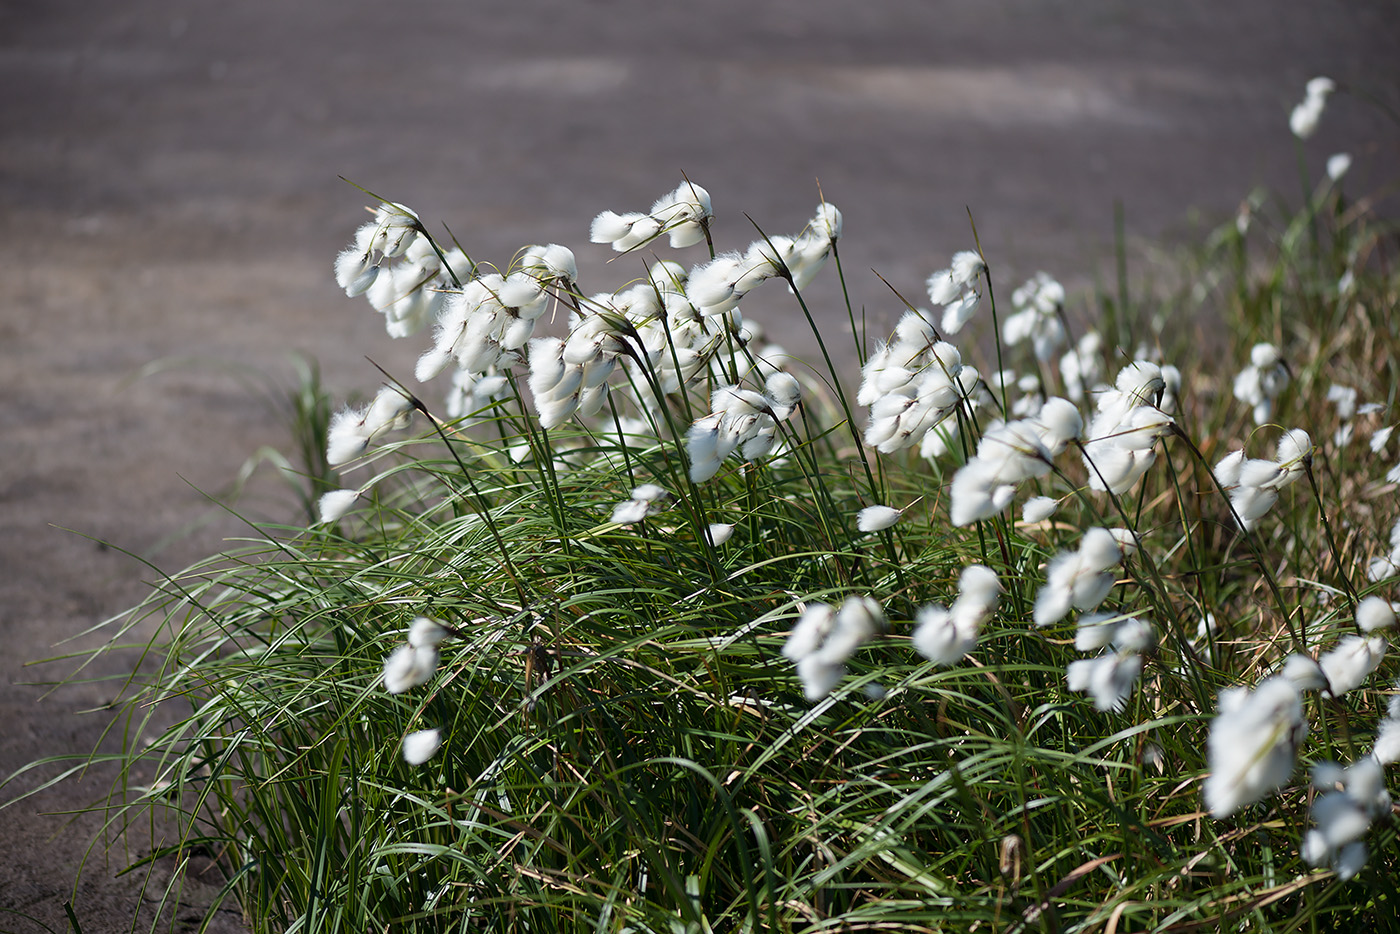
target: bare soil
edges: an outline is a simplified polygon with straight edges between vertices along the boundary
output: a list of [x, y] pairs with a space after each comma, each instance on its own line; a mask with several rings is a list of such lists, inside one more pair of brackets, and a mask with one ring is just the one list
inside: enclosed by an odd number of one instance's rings
[[[1203, 223], [1225, 220], [1254, 185], [1297, 191], [1295, 152], [1285, 121], [1307, 78], [1326, 73], [1356, 93], [1339, 94], [1304, 152], [1315, 167], [1332, 151], [1351, 151], [1355, 191], [1393, 180], [1400, 132], [1362, 97], [1397, 98], [1400, 27], [1393, 0], [1186, 0], [1157, 4], [1085, 0], [989, 0], [976, 4], [899, 0], [715, 0], [701, 4], [584, 0], [375, 3], [358, 0], [112, 0], [0, 0], [0, 569], [0, 779], [41, 757], [119, 748], [102, 712], [117, 687], [91, 678], [123, 674], [135, 653], [110, 655], [78, 683], [46, 692], [74, 663], [30, 664], [97, 644], [84, 631], [143, 597], [147, 582], [210, 553], [247, 527], [213, 503], [260, 446], [287, 447], [286, 426], [254, 388], [289, 384], [289, 351], [315, 356], [337, 396], [373, 391], [378, 379], [362, 355], [407, 375], [423, 343], [387, 339], [373, 310], [335, 289], [329, 263], [360, 220], [366, 198], [338, 175], [448, 224], [475, 256], [505, 263], [521, 244], [555, 241], [577, 246], [588, 288], [613, 288], [639, 273], [581, 242], [596, 211], [640, 209], [687, 174], [714, 194], [722, 239], [738, 248], [753, 236], [744, 211], [773, 233], [797, 229], [823, 192], [846, 213], [843, 254], [855, 297], [878, 334], [900, 309], [869, 268], [917, 300], [924, 277], [970, 243], [968, 207], [1004, 290], [1040, 267], [1085, 286], [1110, 267], [1114, 201], [1123, 203], [1136, 270], [1153, 242], [1187, 242]], [[138, 875], [117, 877], [123, 854], [90, 853], [81, 882], [73, 881], [101, 819], [64, 813], [100, 798], [115, 774], [98, 768], [0, 811], [0, 931], [65, 931], [67, 900], [88, 934], [148, 927], [160, 910]], [[292, 500], [263, 468], [237, 507], [252, 519], [294, 519]], [[794, 350], [810, 353], [812, 341], [781, 302], [748, 308]], [[190, 930], [216, 879], [194, 871], [173, 929]], [[10, 781], [0, 800], [37, 788], [58, 769], [40, 766]], [[818, 312], [833, 329], [845, 320], [829, 272]], [[226, 911], [215, 928], [242, 930], [238, 912]]]

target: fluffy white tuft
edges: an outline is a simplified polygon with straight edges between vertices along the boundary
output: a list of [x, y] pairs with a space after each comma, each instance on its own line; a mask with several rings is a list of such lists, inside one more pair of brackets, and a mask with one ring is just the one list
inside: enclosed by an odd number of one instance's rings
[[318, 509], [319, 519], [321, 523], [335, 522], [349, 511], [353, 506], [359, 494], [358, 490], [339, 489], [322, 494], [318, 502]]
[[432, 758], [440, 749], [442, 742], [441, 730], [437, 729], [430, 729], [412, 732], [405, 736], [402, 745], [402, 754], [405, 761], [411, 765], [420, 765]]

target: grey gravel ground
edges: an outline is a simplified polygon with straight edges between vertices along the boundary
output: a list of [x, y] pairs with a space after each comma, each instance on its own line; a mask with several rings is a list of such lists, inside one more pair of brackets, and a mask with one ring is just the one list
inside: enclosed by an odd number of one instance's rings
[[[103, 716], [78, 712], [110, 701], [113, 686], [83, 683], [47, 695], [33, 684], [67, 670], [24, 663], [95, 643], [91, 637], [54, 647], [139, 598], [154, 572], [125, 551], [172, 569], [207, 554], [241, 527], [204, 497], [228, 489], [241, 463], [262, 445], [285, 445], [284, 427], [238, 376], [240, 366], [289, 381], [288, 350], [315, 355], [338, 396], [377, 385], [363, 354], [407, 374], [422, 342], [388, 340], [372, 310], [337, 293], [328, 266], [362, 216], [363, 197], [336, 176], [417, 207], [432, 224], [446, 221], [476, 256], [504, 261], [522, 244], [555, 241], [577, 246], [588, 288], [614, 287], [634, 275], [581, 242], [596, 211], [642, 209], [686, 173], [714, 194], [721, 240], [740, 247], [751, 238], [745, 211], [771, 232], [796, 230], [817, 203], [816, 184], [846, 213], [844, 253], [856, 300], [880, 323], [899, 311], [869, 267], [914, 297], [924, 277], [969, 243], [967, 207], [1004, 288], [1040, 267], [1084, 285], [1105, 268], [1115, 199], [1124, 203], [1135, 267], [1147, 242], [1190, 238], [1192, 212], [1218, 223], [1255, 184], [1296, 191], [1295, 151], [1285, 121], [1307, 78], [1325, 72], [1358, 93], [1337, 95], [1306, 155], [1316, 166], [1332, 151], [1352, 151], [1356, 190], [1394, 181], [1400, 133], [1360, 96], [1398, 97], [1400, 12], [1393, 0], [1175, 0], [1171, 4], [1098, 0], [655, 2], [612, 0], [369, 3], [362, 0], [0, 0], [0, 438], [0, 777], [41, 756], [87, 751], [100, 741]], [[72, 876], [100, 822], [53, 815], [94, 799], [113, 779], [105, 769], [0, 811], [0, 931], [64, 930], [67, 898], [89, 934], [150, 926], [157, 903], [96, 853], [75, 893]], [[264, 470], [239, 508], [256, 518], [290, 518], [289, 501]], [[809, 352], [812, 343], [782, 304], [750, 308], [794, 349]], [[9, 783], [3, 797], [32, 789], [54, 769], [36, 769]], [[817, 313], [835, 328], [845, 316], [827, 290]], [[211, 891], [196, 872], [186, 896], [196, 907]], [[96, 673], [121, 673], [129, 653], [106, 660]], [[152, 376], [132, 377], [152, 361], [176, 361]], [[240, 930], [232, 911], [217, 926]]]

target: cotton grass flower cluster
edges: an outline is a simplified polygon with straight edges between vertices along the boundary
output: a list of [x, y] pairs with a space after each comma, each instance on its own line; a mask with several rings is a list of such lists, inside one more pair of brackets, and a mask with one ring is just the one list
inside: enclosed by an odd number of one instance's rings
[[994, 399], [999, 398], [1009, 402], [1009, 415], [1019, 418], [1026, 418], [1036, 416], [1046, 400], [1044, 387], [1038, 374], [1034, 372], [1019, 373], [1011, 368], [996, 372], [989, 381], [988, 388]]
[[442, 744], [441, 729], [433, 728], [411, 732], [404, 737], [401, 750], [404, 759], [408, 764], [416, 766], [425, 763], [438, 752]]
[[742, 340], [742, 317], [737, 309], [718, 317], [703, 315], [692, 303], [686, 291], [690, 273], [684, 266], [673, 261], [659, 261], [649, 267], [647, 277], [613, 294], [597, 294], [590, 299], [590, 305], [626, 322], [635, 332], [639, 355], [624, 357], [622, 362], [629, 370], [631, 386], [642, 386], [646, 381], [645, 368], [653, 373], [663, 395], [676, 393], [703, 372], [723, 340]]
[[1098, 331], [1092, 329], [1085, 332], [1075, 344], [1061, 356], [1059, 363], [1060, 378], [1064, 386], [1064, 395], [1078, 404], [1083, 402], [1090, 391], [1103, 391], [1106, 387], [1099, 386], [1102, 376], [1101, 355], [1104, 341]]
[[351, 245], [337, 256], [334, 267], [337, 283], [352, 297], [362, 294], [374, 284], [380, 273], [382, 261], [400, 257], [417, 242], [422, 225], [417, 215], [405, 205], [385, 202], [377, 209], [373, 209], [374, 219], [358, 228]]
[[1070, 690], [1092, 695], [1096, 709], [1103, 711], [1121, 711], [1140, 676], [1143, 666], [1143, 654], [1151, 649], [1156, 642], [1154, 630], [1150, 623], [1134, 617], [1118, 618], [1108, 614], [1086, 614], [1079, 619], [1074, 647], [1081, 651], [1105, 650], [1095, 658], [1072, 661], [1067, 669], [1067, 683]]
[[939, 665], [953, 665], [974, 649], [983, 624], [995, 613], [999, 597], [1003, 590], [995, 572], [984, 565], [969, 565], [960, 574], [958, 598], [947, 609], [939, 604], [929, 604], [919, 609], [916, 618], [917, 627], [912, 634], [913, 645], [920, 655]]
[[497, 371], [494, 367], [482, 373], [476, 373], [460, 368], [453, 371], [451, 385], [445, 399], [445, 411], [449, 419], [460, 420], [469, 426], [471, 417], [495, 402], [511, 398], [510, 380], [505, 373]]
[[706, 527], [705, 535], [712, 547], [719, 547], [729, 541], [734, 536], [735, 528], [734, 523], [711, 523]]
[[690, 463], [690, 477], [693, 482], [701, 483], [712, 478], [729, 456], [738, 453], [747, 463], [759, 460], [774, 450], [779, 423], [786, 420], [795, 410], [800, 400], [800, 386], [790, 374], [780, 372], [769, 376], [763, 393], [736, 386], [721, 386], [711, 394], [711, 412], [696, 420], [687, 433], [686, 448]]
[[530, 373], [528, 382], [542, 427], [549, 430], [574, 417], [589, 418], [601, 411], [608, 398], [610, 377], [618, 367], [618, 357], [630, 351], [626, 339], [627, 323], [613, 315], [598, 313], [572, 315], [568, 338], [544, 337], [532, 339], [529, 352]]
[[885, 632], [885, 615], [879, 604], [869, 597], [850, 596], [837, 609], [826, 603], [817, 602], [807, 605], [783, 648], [783, 655], [794, 662], [807, 699], [815, 701], [827, 696], [846, 674], [846, 663], [862, 645]]
[[1343, 637], [1333, 649], [1319, 657], [1317, 664], [1326, 681], [1326, 689], [1333, 697], [1340, 697], [1358, 688], [1380, 664], [1388, 647], [1388, 641], [1384, 636], [1376, 635], [1367, 636], [1349, 635]]
[[571, 289], [577, 274], [573, 252], [557, 244], [526, 247], [519, 268], [505, 277], [493, 272], [472, 280], [458, 290], [447, 292], [435, 327], [434, 346], [419, 359], [414, 375], [421, 381], [432, 380], [453, 360], [461, 370], [471, 374], [486, 374], [518, 363], [539, 319], [548, 309], [551, 289]]
[[1338, 699], [1360, 687], [1382, 662], [1388, 648], [1388, 639], [1374, 630], [1392, 628], [1396, 623], [1393, 605], [1373, 595], [1361, 601], [1357, 608], [1355, 621], [1364, 634], [1346, 634], [1329, 650], [1316, 659], [1301, 653], [1291, 654], [1285, 661], [1281, 674], [1300, 691], [1318, 690]]
[[405, 644], [401, 645], [384, 660], [383, 675], [385, 689], [391, 694], [400, 694], [426, 683], [435, 675], [440, 662], [439, 646], [450, 635], [450, 631], [440, 622], [428, 617], [418, 617], [410, 626]]
[[766, 236], [753, 242], [743, 256], [743, 263], [753, 269], [761, 269], [766, 265], [772, 267], [774, 274], [788, 280], [792, 288], [798, 290], [805, 289], [824, 265], [842, 234], [843, 220], [841, 212], [833, 205], [823, 202], [805, 226], [795, 235]]
[[823, 202], [805, 226], [781, 256], [792, 288], [799, 291], [807, 287], [829, 258], [842, 234], [843, 220], [841, 213], [834, 205]]
[[324, 493], [318, 500], [318, 518], [321, 523], [331, 523], [337, 521], [350, 511], [361, 494], [359, 490], [351, 489], [338, 489]]
[[[878, 348], [865, 363], [856, 402], [871, 409], [864, 437], [866, 444], [887, 455], [920, 444], [923, 457], [938, 456], [946, 447], [948, 437], [955, 435], [957, 422], [949, 418], [973, 393], [980, 379], [976, 369], [963, 364], [959, 350], [952, 344], [939, 340], [932, 324], [922, 313], [910, 311], [901, 318], [890, 341]], [[946, 431], [935, 431], [947, 421]]]
[[1217, 463], [1213, 469], [1216, 482], [1229, 494], [1231, 506], [1245, 532], [1252, 530], [1260, 519], [1277, 503], [1281, 491], [1292, 484], [1305, 473], [1312, 456], [1312, 442], [1306, 431], [1294, 428], [1280, 437], [1274, 460], [1246, 458], [1243, 449], [1231, 453]]
[[412, 400], [397, 386], [383, 386], [369, 405], [358, 408], [349, 408], [342, 410], [332, 417], [328, 430], [327, 461], [332, 467], [342, 465], [364, 454], [370, 445], [391, 431], [405, 429], [411, 422], [414, 409]]
[[1392, 685], [1392, 693], [1387, 706], [1387, 717], [1380, 722], [1371, 756], [1384, 765], [1400, 762], [1400, 681]]
[[1357, 412], [1358, 393], [1356, 388], [1333, 383], [1328, 389], [1326, 399], [1335, 406], [1340, 423], [1333, 437], [1333, 444], [1339, 448], [1347, 446], [1353, 437], [1355, 428], [1353, 420]]
[[693, 269], [690, 274], [687, 290], [692, 303], [705, 315], [723, 314], [737, 307], [742, 298], [764, 281], [778, 277], [789, 280], [793, 288], [801, 291], [823, 266], [842, 230], [842, 215], [834, 206], [823, 202], [805, 227], [796, 236], [772, 235], [753, 241], [745, 252], [722, 253], [710, 261]]
[[1391, 797], [1386, 788], [1382, 762], [1368, 756], [1345, 768], [1334, 762], [1321, 763], [1313, 769], [1313, 786], [1322, 793], [1311, 803], [1310, 816], [1316, 826], [1307, 832], [1301, 846], [1301, 857], [1311, 866], [1329, 865], [1343, 881], [1355, 876], [1366, 864], [1369, 852], [1363, 839], [1374, 821], [1391, 813]]
[[1396, 624], [1397, 604], [1376, 595], [1370, 595], [1358, 602], [1356, 613], [1356, 622], [1359, 629], [1364, 632], [1374, 632], [1378, 630], [1393, 628]]
[[609, 521], [621, 525], [629, 525], [634, 524], [659, 511], [667, 494], [665, 489], [655, 483], [641, 484], [633, 489], [629, 498], [614, 507]]
[[1287, 678], [1273, 677], [1262, 682], [1252, 691], [1246, 688], [1230, 688], [1220, 693], [1218, 714], [1212, 722], [1208, 742], [1210, 773], [1205, 780], [1204, 791], [1207, 806], [1213, 816], [1222, 818], [1258, 801], [1287, 782], [1294, 769], [1297, 751], [1308, 734], [1308, 725], [1303, 716], [1301, 696], [1295, 684]]
[[986, 270], [986, 263], [977, 252], [963, 251], [953, 255], [949, 268], [937, 271], [930, 275], [926, 282], [929, 298], [932, 303], [943, 307], [941, 326], [946, 334], [957, 334], [973, 316], [981, 300], [981, 279]]
[[374, 221], [361, 227], [352, 246], [340, 254], [335, 264], [337, 280], [349, 295], [364, 294], [369, 303], [384, 316], [386, 329], [391, 337], [400, 338], [416, 334], [433, 321], [443, 308], [448, 290], [456, 287], [457, 270], [467, 270], [470, 265], [465, 253], [454, 248], [441, 252], [434, 242], [424, 235], [421, 223], [413, 212], [401, 204], [385, 204], [378, 209]]
[[1235, 376], [1233, 388], [1235, 398], [1252, 408], [1255, 423], [1262, 426], [1272, 418], [1275, 401], [1287, 386], [1290, 380], [1288, 368], [1277, 347], [1268, 343], [1258, 343], [1251, 349], [1250, 363]]
[[1157, 441], [1173, 431], [1176, 422], [1166, 409], [1171, 408], [1169, 400], [1180, 383], [1180, 376], [1174, 367], [1163, 367], [1146, 360], [1138, 360], [1119, 371], [1113, 387], [1100, 390], [1095, 400], [1095, 412], [1085, 432], [1083, 456], [1091, 489], [1121, 494], [1131, 489], [1155, 462]]
[[949, 516], [954, 526], [964, 526], [995, 515], [1007, 507], [1015, 495], [1016, 485], [1028, 479], [1046, 476], [1053, 468], [1053, 462], [1083, 431], [1082, 415], [1068, 399], [1052, 398], [1044, 403], [1035, 417], [990, 426], [983, 434], [974, 456], [954, 475], [950, 491], [952, 502]]
[[1316, 131], [1329, 96], [1336, 88], [1335, 84], [1329, 77], [1319, 76], [1309, 80], [1306, 85], [1304, 99], [1294, 107], [1290, 114], [1289, 123], [1290, 129], [1297, 138], [1304, 140], [1311, 138]]
[[1037, 627], [1045, 627], [1060, 621], [1073, 609], [1088, 612], [1096, 609], [1107, 597], [1116, 582], [1116, 569], [1123, 558], [1124, 550], [1119, 538], [1106, 528], [1092, 527], [1084, 532], [1078, 550], [1060, 552], [1049, 562], [1046, 582], [1038, 592], [1033, 611], [1033, 621]]
[[[414, 401], [398, 386], [383, 386], [367, 406], [343, 409], [332, 416], [328, 429], [326, 460], [330, 466], [338, 467], [356, 459], [367, 452], [371, 444], [381, 440], [389, 432], [406, 428], [410, 425], [415, 410]], [[325, 524], [336, 522], [351, 510], [360, 497], [373, 488], [375, 482], [371, 481], [358, 489], [338, 489], [326, 492], [317, 500], [318, 522]]]
[[683, 248], [704, 242], [713, 213], [710, 195], [705, 189], [687, 180], [682, 182], [677, 188], [657, 199], [648, 212], [619, 214], [612, 211], [603, 211], [594, 218], [590, 230], [590, 240], [595, 243], [608, 243], [616, 252], [628, 252], [641, 248], [663, 234], [668, 236], [672, 248]]
[[1012, 305], [1017, 310], [1002, 323], [1002, 338], [1007, 346], [1015, 346], [1026, 341], [1031, 342], [1036, 360], [1048, 363], [1066, 342], [1067, 338], [1062, 319], [1065, 296], [1064, 287], [1046, 272], [1041, 271], [1012, 293]]
[[[841, 232], [841, 215], [836, 207], [825, 202], [797, 236], [766, 238], [753, 242], [745, 253], [722, 254], [689, 270], [669, 261], [652, 266], [647, 280], [612, 295], [594, 295], [574, 320], [568, 339], [538, 338], [530, 342], [531, 388], [547, 429], [571, 417], [587, 418], [599, 412], [607, 397], [607, 381], [621, 358], [630, 370], [634, 386], [654, 376], [660, 393], [673, 394], [703, 375], [720, 344], [733, 341], [746, 348], [755, 330], [745, 328], [737, 303], [764, 280], [783, 276], [800, 290], [822, 266]], [[669, 215], [660, 207], [630, 222], [651, 229], [645, 218], [670, 217], [657, 230], [682, 231], [681, 243], [686, 243], [709, 218], [709, 197], [684, 203], [684, 192], [704, 190], [686, 183], [660, 201], [682, 205]], [[765, 361], [773, 352], [761, 352], [756, 361], [769, 368], [766, 416], [784, 420], [801, 397], [794, 379], [774, 373]], [[728, 420], [715, 438], [722, 462], [727, 444], [738, 436], [736, 447], [749, 446], [748, 460], [763, 444], [759, 436], [773, 437], [768, 422], [737, 430], [742, 414]], [[606, 212], [595, 221], [595, 238], [615, 231], [618, 216]], [[611, 238], [615, 249], [635, 249], [630, 238]], [[636, 402], [649, 413], [658, 402], [641, 396]]]
[[[606, 407], [614, 375], [623, 369], [642, 423], [661, 424], [660, 397], [680, 392], [701, 379], [722, 374], [714, 357], [721, 346], [740, 349], [765, 383], [763, 404], [749, 406], [748, 390], [735, 386], [715, 395], [724, 401], [691, 431], [698, 446], [713, 442], [701, 472], [715, 470], [733, 448], [751, 460], [770, 452], [777, 422], [787, 418], [801, 397], [796, 381], [772, 363], [783, 351], [754, 344], [760, 330], [744, 322], [737, 302], [764, 280], [781, 276], [796, 290], [806, 286], [831, 254], [842, 230], [841, 212], [824, 201], [804, 228], [793, 236], [762, 237], [742, 253], [723, 254], [689, 269], [669, 260], [652, 264], [645, 279], [614, 293], [579, 296], [574, 253], [558, 243], [524, 248], [516, 265], [504, 275], [471, 268], [464, 285], [433, 276], [445, 270], [415, 213], [400, 205], [385, 204], [337, 262], [337, 275], [356, 294], [385, 279], [384, 259], [421, 256], [423, 271], [410, 282], [394, 271], [403, 292], [431, 302], [413, 312], [418, 325], [436, 318], [434, 344], [419, 360], [415, 376], [425, 382], [455, 363], [448, 413], [461, 418], [509, 395], [509, 373], [522, 362], [529, 363], [528, 384], [543, 428], [554, 428], [571, 419], [590, 420]], [[625, 253], [667, 234], [673, 247], [690, 246], [706, 238], [713, 212], [708, 191], [687, 180], [659, 199], [646, 214], [601, 213], [594, 221], [591, 238]], [[373, 423], [354, 436], [348, 429], [332, 436], [332, 449], [341, 463], [362, 452], [379, 431]], [[554, 302], [571, 307], [569, 333], [564, 337], [535, 337], [536, 324]], [[328, 504], [328, 515], [354, 501], [342, 495]]]
[[1374, 583], [1394, 577], [1400, 576], [1400, 518], [1391, 527], [1388, 541], [1389, 547], [1386, 552], [1372, 559], [1367, 566], [1367, 579]]
[[1353, 163], [1352, 156], [1348, 153], [1341, 152], [1332, 154], [1326, 161], [1325, 169], [1328, 179], [1334, 183], [1340, 182], [1350, 169]]
[[893, 526], [901, 517], [903, 510], [883, 505], [874, 505], [863, 508], [857, 515], [857, 529], [862, 532], [873, 532], [885, 530]]
[[1053, 516], [1057, 510], [1059, 505], [1058, 501], [1052, 497], [1046, 496], [1035, 496], [1027, 500], [1022, 506], [1022, 521], [1028, 525], [1033, 525], [1041, 523]]

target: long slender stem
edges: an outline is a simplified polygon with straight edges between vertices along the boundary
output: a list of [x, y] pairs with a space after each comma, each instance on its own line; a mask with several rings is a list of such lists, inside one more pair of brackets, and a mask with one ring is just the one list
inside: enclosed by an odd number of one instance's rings
[[854, 315], [853, 307], [849, 293], [837, 244], [834, 240], [831, 245], [832, 257], [835, 264], [851, 329], [853, 343], [855, 348], [860, 366], [864, 368], [867, 358], [863, 328], [858, 328]]
[[1358, 595], [1348, 575], [1329, 520], [1326, 507], [1321, 496], [1312, 467], [1312, 460], [1310, 456], [1304, 459], [1303, 464], [1316, 502], [1318, 506], [1319, 514], [1333, 559], [1336, 566], [1336, 572], [1351, 603], [1353, 612], [1355, 611]]
[[1247, 530], [1244, 522], [1235, 509], [1228, 494], [1215, 476], [1212, 469], [1199, 449], [1186, 433], [1173, 423], [1172, 432], [1184, 442], [1200, 464], [1204, 466], [1220, 496], [1225, 500], [1231, 515], [1250, 547], [1256, 562], [1269, 587], [1283, 622], [1293, 640], [1296, 651], [1306, 652], [1306, 641], [1302, 632], [1296, 629], [1281, 592], [1272, 572], [1265, 563], [1263, 553], [1255, 536]]
[[1137, 546], [1135, 553], [1147, 570], [1157, 597], [1157, 605], [1166, 618], [1163, 622], [1170, 632], [1182, 658], [1188, 661], [1197, 700], [1201, 710], [1207, 709], [1209, 692], [1205, 689], [1199, 669], [1199, 660], [1191, 648], [1188, 640], [1180, 625], [1174, 625], [1177, 621], [1172, 609], [1170, 594], [1155, 562], [1152, 558], [1149, 550], [1144, 548], [1135, 530], [1140, 525], [1130, 520], [1118, 496], [1114, 493], [1081, 442], [1076, 443], [1085, 461], [1099, 478], [1115, 510], [1126, 526], [1132, 530]]

